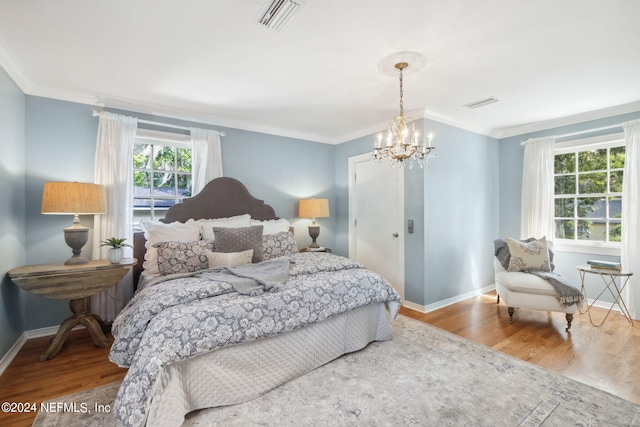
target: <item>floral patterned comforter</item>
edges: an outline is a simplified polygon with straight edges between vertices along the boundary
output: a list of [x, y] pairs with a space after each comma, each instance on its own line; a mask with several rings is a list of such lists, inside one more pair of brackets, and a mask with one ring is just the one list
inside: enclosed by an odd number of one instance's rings
[[326, 253], [300, 253], [285, 258], [290, 260], [289, 278], [277, 292], [269, 292], [256, 296], [242, 295], [234, 291], [232, 286], [205, 270], [191, 277], [179, 277], [146, 287], [136, 295], [114, 321], [112, 330], [115, 340], [110, 351], [110, 360], [122, 367], [130, 367], [115, 400], [115, 415], [127, 426], [144, 426], [151, 389], [157, 376], [165, 366], [217, 348], [284, 333], [367, 304], [393, 301], [400, 302], [400, 296], [383, 278], [349, 259]]

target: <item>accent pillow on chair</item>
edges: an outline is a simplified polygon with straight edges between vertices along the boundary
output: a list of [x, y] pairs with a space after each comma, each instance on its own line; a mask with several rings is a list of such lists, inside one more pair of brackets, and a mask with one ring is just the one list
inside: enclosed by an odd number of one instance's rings
[[[553, 253], [551, 249], [552, 243], [546, 241], [546, 236], [539, 239], [529, 239], [522, 241], [509, 238], [505, 240], [497, 239], [494, 242], [495, 249], [494, 253], [495, 279], [497, 298], [499, 304], [501, 296], [508, 309], [509, 323], [513, 322], [514, 310], [518, 307], [532, 310], [551, 311], [564, 313], [567, 321], [566, 331], [569, 331], [576, 308], [576, 304], [565, 305], [559, 301], [559, 291], [548, 281], [538, 275], [552, 275], [553, 265]], [[543, 270], [537, 272], [533, 270]]]
[[516, 271], [532, 270], [551, 271], [550, 264], [548, 246], [545, 235], [542, 238], [528, 242], [523, 242], [507, 237], [506, 240], [510, 255], [509, 264], [507, 270], [511, 272]]

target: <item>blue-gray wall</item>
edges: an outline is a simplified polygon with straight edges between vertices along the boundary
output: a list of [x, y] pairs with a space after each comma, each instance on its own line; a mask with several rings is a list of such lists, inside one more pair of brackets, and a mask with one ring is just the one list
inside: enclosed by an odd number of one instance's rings
[[[493, 281], [492, 242], [499, 230], [498, 163], [499, 147], [496, 139], [470, 132], [444, 124], [428, 122], [420, 125], [434, 132], [437, 157], [423, 168], [405, 169], [405, 219], [414, 219], [415, 233], [409, 234], [405, 231], [405, 300], [425, 306], [491, 285]], [[336, 187], [335, 191], [338, 206], [336, 232], [336, 250], [342, 255], [348, 255], [348, 157], [372, 151], [373, 135], [342, 144], [336, 147], [335, 157]]]
[[6, 273], [10, 270], [25, 264], [26, 241], [25, 234], [25, 96], [4, 71], [0, 67], [0, 144], [2, 151], [0, 158], [0, 194], [2, 198], [0, 205], [0, 246], [1, 250], [0, 259], [0, 357], [7, 353], [20, 336], [24, 330], [22, 311], [22, 299], [25, 293], [13, 284]]
[[333, 146], [309, 141], [223, 127], [185, 121], [120, 110], [112, 110], [118, 113], [137, 117], [141, 119], [188, 127], [199, 127], [223, 131], [227, 134], [221, 140], [223, 174], [241, 181], [257, 199], [261, 199], [273, 207], [277, 215], [290, 221], [293, 227], [299, 247], [307, 247], [311, 242], [307, 227], [311, 224], [311, 220], [298, 218], [298, 199], [312, 197], [329, 199], [331, 217], [316, 219], [322, 230], [317, 242], [327, 247], [333, 247], [335, 230], [334, 171]]
[[[71, 223], [72, 217], [40, 214], [43, 184], [49, 180], [93, 182], [98, 119], [92, 116], [92, 106], [32, 96], [26, 96], [22, 96], [22, 123], [27, 122], [25, 142], [21, 143], [22, 151], [26, 153], [26, 168], [17, 175], [26, 183], [17, 189], [26, 200], [18, 217], [23, 222], [22, 231], [26, 226], [26, 234], [19, 239], [26, 248], [26, 257], [16, 264], [56, 263], [66, 259], [70, 250], [64, 241], [62, 229]], [[334, 147], [330, 145], [227, 128], [156, 117], [128, 111], [116, 111], [122, 114], [184, 126], [207, 127], [225, 131], [227, 135], [222, 138], [223, 175], [236, 178], [243, 182], [254, 196], [272, 205], [279, 216], [290, 220], [294, 226], [299, 247], [307, 246], [311, 241], [307, 230], [310, 220], [297, 218], [298, 199], [309, 197], [327, 197], [334, 210]], [[68, 303], [22, 293], [22, 315], [2, 313], [10, 319], [23, 319], [24, 324], [18, 331], [58, 325], [69, 315]], [[329, 248], [334, 245], [335, 217], [317, 219], [322, 228], [320, 242]], [[81, 217], [82, 224], [93, 228], [93, 217]], [[4, 287], [16, 294], [16, 287], [9, 281]], [[91, 244], [86, 244], [83, 254], [90, 258]], [[16, 340], [10, 337], [7, 341], [11, 344]]]
[[[565, 134], [619, 124], [623, 122], [640, 118], [640, 112], [605, 118], [521, 135], [508, 138], [501, 139], [499, 143], [500, 195], [500, 236], [520, 237], [520, 204], [524, 148], [519, 144], [530, 138]], [[611, 261], [619, 261], [621, 257], [598, 254], [557, 251], [555, 262], [557, 272], [575, 283], [580, 283], [580, 278], [576, 269], [576, 265], [585, 264], [590, 259], [599, 259]], [[602, 282], [599, 276], [587, 275], [585, 282], [587, 297], [592, 299], [602, 290]], [[622, 127], [613, 129], [561, 139], [562, 142], [593, 136], [622, 132]], [[604, 294], [602, 300], [612, 302], [611, 296]]]
[[[438, 157], [424, 168], [405, 169], [405, 219], [415, 219], [415, 234], [405, 234], [405, 296], [408, 301], [425, 306], [482, 288], [493, 283], [492, 241], [498, 236], [519, 235], [520, 193], [523, 151], [518, 142], [528, 138], [592, 128], [639, 118], [640, 112], [501, 140], [497, 140], [440, 123], [420, 123], [435, 133]], [[67, 303], [34, 296], [20, 290], [4, 274], [16, 266], [37, 263], [59, 262], [67, 258], [69, 249], [64, 242], [62, 229], [70, 223], [71, 217], [40, 215], [40, 208], [43, 183], [52, 180], [92, 181], [98, 119], [92, 116], [91, 106], [24, 95], [5, 73], [0, 71], [0, 138], [3, 147], [1, 193], [5, 202], [0, 207], [3, 252], [0, 258], [0, 271], [3, 275], [0, 296], [0, 356], [5, 354], [24, 330], [57, 325], [68, 316]], [[133, 112], [116, 111], [123, 114], [180, 125], [224, 130], [227, 134], [222, 140], [224, 174], [241, 180], [255, 196], [271, 204], [279, 216], [289, 219], [296, 228], [296, 237], [300, 246], [307, 246], [311, 242], [306, 230], [310, 220], [297, 218], [298, 199], [308, 197], [326, 197], [330, 200], [331, 217], [318, 220], [322, 228], [319, 242], [341, 255], [348, 255], [348, 157], [371, 151], [373, 136], [364, 137], [335, 146], [253, 132], [156, 117]], [[563, 253], [558, 256], [557, 269], [561, 274], [576, 279], [575, 265], [586, 261], [592, 255]], [[82, 217], [81, 221], [91, 228], [92, 217]]]
[[[73, 217], [65, 215], [41, 215], [40, 210], [44, 183], [48, 181], [67, 181], [94, 182], [94, 163], [97, 129], [97, 119], [91, 116], [92, 110], [90, 106], [38, 97], [26, 96], [26, 264], [41, 264], [62, 262], [70, 256], [70, 249], [65, 243], [62, 229], [72, 224]], [[25, 330], [30, 330], [59, 324], [70, 315], [68, 301], [47, 299], [26, 292], [24, 303]], [[82, 225], [93, 228], [93, 216], [81, 216]], [[82, 254], [90, 259], [91, 244], [86, 244]]]

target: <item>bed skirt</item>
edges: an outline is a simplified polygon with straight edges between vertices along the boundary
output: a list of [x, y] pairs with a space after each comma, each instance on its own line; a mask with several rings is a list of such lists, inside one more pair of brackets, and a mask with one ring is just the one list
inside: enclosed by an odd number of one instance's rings
[[362, 307], [281, 335], [222, 348], [165, 367], [156, 381], [147, 413], [146, 426], [180, 426], [189, 412], [199, 409], [236, 404], [251, 400], [344, 354], [362, 349], [370, 342], [391, 340], [393, 336], [388, 313], [383, 302]]

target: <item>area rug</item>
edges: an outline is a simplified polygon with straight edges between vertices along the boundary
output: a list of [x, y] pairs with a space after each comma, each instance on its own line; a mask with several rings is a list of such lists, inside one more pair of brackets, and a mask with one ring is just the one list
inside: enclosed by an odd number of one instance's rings
[[[226, 426], [230, 425], [305, 426], [347, 425], [382, 426], [628, 426], [640, 425], [640, 406], [605, 392], [567, 378], [431, 326], [399, 315], [393, 324], [395, 335], [393, 341], [373, 343], [360, 351], [343, 356], [252, 401], [232, 406], [202, 410], [190, 413], [182, 426]], [[39, 413], [33, 426], [105, 427], [120, 426], [110, 411], [119, 383], [108, 385], [52, 400], [89, 408], [85, 413]]]

